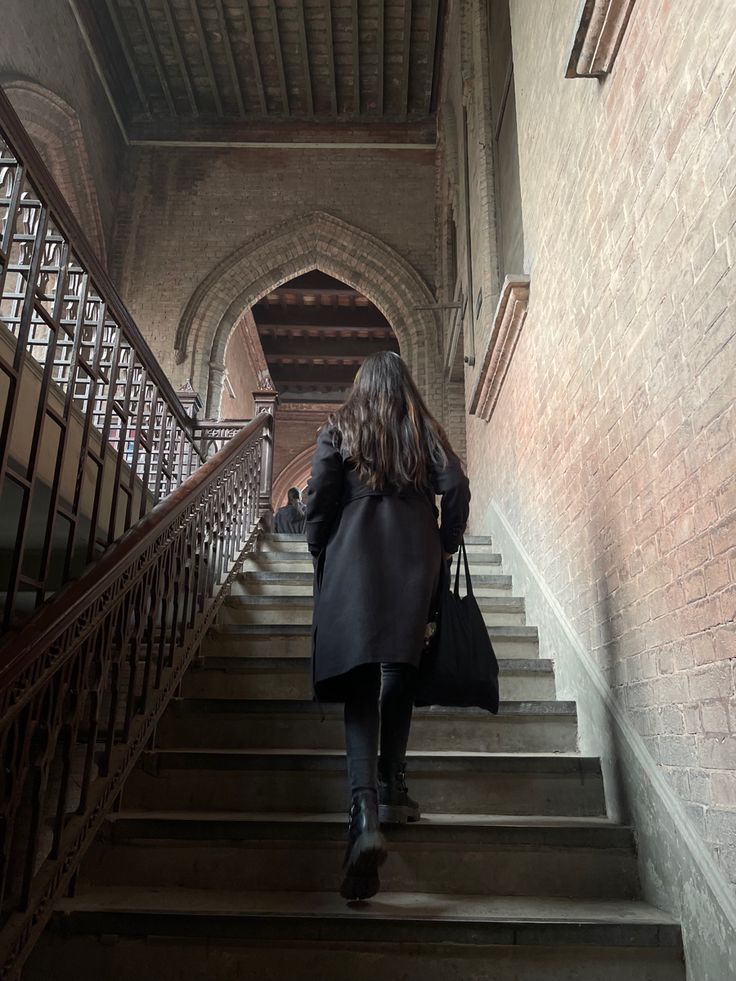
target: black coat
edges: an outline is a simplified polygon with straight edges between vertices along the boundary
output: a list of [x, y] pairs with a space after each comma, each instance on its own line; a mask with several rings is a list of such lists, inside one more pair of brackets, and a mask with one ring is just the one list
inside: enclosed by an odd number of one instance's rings
[[301, 506], [288, 504], [277, 511], [274, 521], [274, 532], [280, 533], [303, 534], [305, 530], [306, 519], [306, 515], [304, 510]]
[[[335, 431], [325, 426], [318, 438], [307, 494], [307, 543], [315, 561], [315, 584], [313, 628], [313, 677], [316, 698], [323, 702], [344, 701], [346, 673], [361, 664], [399, 662], [418, 665], [423, 647], [426, 626], [434, 605], [444, 551], [453, 552], [458, 548], [468, 517], [470, 494], [468, 482], [456, 457], [443, 470], [430, 473], [432, 487], [426, 491], [378, 492], [361, 483], [351, 465], [343, 460], [333, 442]], [[434, 494], [442, 496], [442, 522], [438, 528]]]

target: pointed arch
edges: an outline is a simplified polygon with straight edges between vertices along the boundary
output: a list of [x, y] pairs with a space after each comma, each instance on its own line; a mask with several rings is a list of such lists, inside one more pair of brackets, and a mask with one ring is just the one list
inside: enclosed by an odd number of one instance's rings
[[32, 139], [55, 181], [101, 261], [106, 265], [106, 245], [97, 192], [94, 184], [90, 159], [80, 120], [74, 108], [53, 92], [34, 82], [20, 78], [3, 79], [3, 89]]
[[274, 510], [286, 503], [288, 489], [293, 486], [302, 489], [306, 484], [311, 472], [312, 461], [316, 447], [316, 441], [295, 456], [280, 472], [273, 481], [272, 499]]
[[435, 303], [434, 295], [417, 271], [396, 251], [376, 237], [325, 212], [314, 212], [283, 222], [247, 242], [216, 267], [196, 289], [187, 306], [176, 335], [177, 364], [189, 360], [195, 388], [205, 393], [208, 413], [219, 405], [227, 340], [241, 313], [277, 286], [315, 268], [341, 280], [365, 295], [383, 312], [397, 336], [402, 354], [433, 409], [441, 414], [442, 398], [442, 375], [436, 364], [441, 360], [439, 326], [435, 312], [429, 308]]

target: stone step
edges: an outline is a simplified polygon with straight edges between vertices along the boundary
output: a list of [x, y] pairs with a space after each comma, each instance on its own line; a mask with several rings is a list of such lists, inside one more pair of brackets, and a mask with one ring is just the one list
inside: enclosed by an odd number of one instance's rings
[[260, 981], [375, 981], [379, 978], [413, 981], [654, 981], [685, 981], [680, 928], [670, 916], [640, 901], [555, 899], [505, 896], [485, 897], [383, 892], [374, 901], [348, 908], [335, 893], [236, 893], [178, 889], [112, 888], [81, 890], [75, 898], [63, 900], [53, 916], [52, 926], [24, 971], [24, 981], [79, 981], [81, 964], [87, 977], [116, 981], [206, 981], [229, 978], [256, 978]]
[[[160, 745], [167, 747], [186, 746], [208, 749], [293, 749], [344, 750], [343, 706], [328, 705], [320, 706], [309, 700], [277, 700], [199, 699], [185, 698], [171, 704], [159, 726]], [[480, 709], [425, 708], [414, 710], [409, 747], [420, 752], [448, 750], [460, 753], [493, 753], [574, 752], [577, 747], [577, 719], [575, 703], [555, 701], [503, 702], [496, 717]]]
[[[344, 754], [337, 751], [180, 748], [147, 752], [126, 782], [123, 804], [128, 809], [206, 810], [307, 813], [347, 811], [348, 799]], [[421, 802], [424, 813], [468, 813], [587, 816], [606, 815], [600, 760], [575, 754], [478, 754], [443, 751], [430, 753], [409, 752], [407, 768], [412, 794]]]
[[[209, 656], [202, 662], [197, 662], [186, 674], [183, 683], [183, 695], [187, 698], [249, 698], [307, 699], [312, 697], [311, 657], [225, 657]], [[499, 659], [499, 679], [501, 700], [508, 701], [550, 700], [555, 698], [554, 664], [550, 659]]]
[[[302, 624], [311, 624], [313, 613], [313, 596], [272, 596], [232, 595], [227, 598], [219, 610], [218, 622], [224, 624], [267, 624], [276, 626]], [[478, 597], [478, 603], [487, 626], [525, 625], [525, 604], [522, 597], [505, 596], [503, 597]]]
[[[156, 812], [123, 812], [109, 818], [103, 831], [85, 857], [81, 878], [98, 886], [137, 886], [272, 891], [338, 891], [345, 846], [345, 815], [269, 815]], [[632, 830], [600, 820], [571, 821], [439, 815], [410, 826], [385, 829], [390, 857], [381, 870], [382, 887], [389, 891], [489, 895], [635, 898], [640, 894]]]
[[[259, 551], [276, 551], [280, 552], [291, 551], [307, 551], [305, 535], [269, 533], [261, 536], [258, 545]], [[492, 548], [492, 540], [490, 536], [466, 536], [464, 540], [468, 554]]]
[[[292, 596], [307, 596], [311, 598], [313, 594], [313, 570], [303, 572], [285, 571], [276, 572], [270, 571], [249, 571], [240, 574], [231, 586], [231, 595], [267, 596], [271, 595]], [[476, 597], [505, 596], [510, 595], [512, 588], [512, 576], [489, 574], [473, 575], [473, 587]], [[461, 594], [464, 594], [464, 583], [461, 582]]]
[[[202, 652], [205, 657], [215, 656], [220, 657], [266, 657], [270, 656], [289, 657], [303, 657], [312, 655], [311, 627], [307, 624], [285, 625], [276, 628], [270, 625], [258, 624], [223, 624], [208, 631], [202, 646]], [[498, 659], [518, 658], [527, 660], [538, 658], [538, 632], [536, 626], [495, 626], [488, 630]]]
[[[288, 551], [282, 552], [263, 551], [253, 554], [244, 562], [243, 571], [288, 571], [313, 572], [314, 567], [313, 562], [308, 553]], [[481, 553], [469, 555], [469, 562], [471, 577], [474, 581], [476, 576], [493, 571], [498, 573], [502, 572], [502, 559], [500, 554], [488, 551]]]

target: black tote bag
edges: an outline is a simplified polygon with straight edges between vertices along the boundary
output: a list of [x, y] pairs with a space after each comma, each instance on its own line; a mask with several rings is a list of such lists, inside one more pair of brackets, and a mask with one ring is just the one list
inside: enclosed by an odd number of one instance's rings
[[[498, 664], [483, 616], [473, 593], [467, 554], [463, 540], [458, 555], [454, 591], [451, 587], [451, 569], [444, 564], [440, 587], [437, 631], [422, 655], [418, 675], [415, 702], [417, 706], [435, 705], [451, 707], [480, 707], [496, 715], [499, 705]], [[466, 596], [459, 596], [460, 558], [465, 562]]]

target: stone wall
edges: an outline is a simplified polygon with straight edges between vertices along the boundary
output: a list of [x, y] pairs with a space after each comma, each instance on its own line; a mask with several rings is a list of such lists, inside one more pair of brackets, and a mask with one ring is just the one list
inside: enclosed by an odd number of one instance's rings
[[[614, 703], [646, 747], [654, 774], [663, 776], [682, 808], [682, 817], [714, 861], [714, 874], [736, 883], [736, 586], [736, 479], [734, 475], [736, 328], [732, 302], [736, 289], [736, 123], [736, 12], [729, 0], [690, 3], [638, 0], [611, 75], [603, 81], [564, 78], [579, 0], [538, 3], [510, 0], [525, 248], [523, 271], [532, 277], [528, 315], [494, 414], [488, 423], [472, 416], [468, 419], [468, 453], [473, 492], [472, 531], [486, 533], [499, 515], [514, 533], [613, 693]], [[487, 208], [488, 186], [476, 176], [471, 183], [471, 212]], [[493, 273], [493, 256], [479, 231], [472, 242]], [[480, 89], [475, 63], [470, 70], [472, 92]], [[486, 326], [481, 322], [475, 340], [482, 347]], [[472, 390], [476, 374], [466, 369], [467, 389]], [[667, 867], [655, 870], [667, 886]]]
[[[3, 0], [0, 16], [0, 81], [30, 132], [54, 177], [75, 211], [94, 247], [104, 260], [112, 241], [118, 192], [125, 155], [125, 142], [117, 123], [68, 2], [41, 3], [24, 0]], [[67, 115], [70, 121], [56, 120], [59, 113]]]

